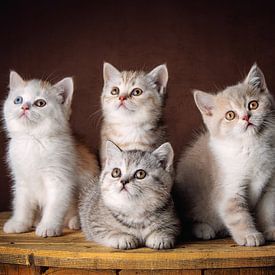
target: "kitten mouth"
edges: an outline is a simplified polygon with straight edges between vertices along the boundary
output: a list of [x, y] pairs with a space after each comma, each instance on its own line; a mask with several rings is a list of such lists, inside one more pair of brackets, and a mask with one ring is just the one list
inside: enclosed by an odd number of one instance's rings
[[254, 126], [256, 125], [252, 124], [254, 123], [248, 122], [246, 126], [246, 130], [247, 129], [251, 126], [255, 127]]
[[28, 119], [28, 113], [23, 111], [20, 115], [19, 118], [20, 118], [24, 117]]
[[127, 188], [124, 186], [122, 188], [121, 186], [120, 192], [125, 191], [123, 192], [128, 192]]

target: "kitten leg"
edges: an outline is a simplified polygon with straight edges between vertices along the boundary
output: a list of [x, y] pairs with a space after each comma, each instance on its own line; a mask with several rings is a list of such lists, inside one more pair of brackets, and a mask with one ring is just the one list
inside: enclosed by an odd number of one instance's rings
[[162, 230], [163, 231], [153, 231], [146, 239], [145, 244], [146, 246], [151, 248], [160, 250], [161, 249], [169, 249], [174, 247], [175, 243], [175, 236], [167, 233], [166, 232]]
[[[62, 234], [62, 230], [66, 213], [68, 209], [68, 205], [71, 200], [71, 191], [69, 186], [64, 186], [64, 182], [60, 182], [55, 180], [49, 181], [48, 179], [45, 183], [46, 187], [47, 185], [47, 190], [46, 199], [43, 211], [42, 218], [39, 224], [36, 229], [36, 235], [43, 237], [54, 236], [58, 236]], [[64, 179], [65, 183], [69, 179]]]
[[31, 203], [31, 198], [29, 198], [29, 193], [27, 189], [26, 191], [26, 188], [20, 186], [16, 186], [15, 191], [15, 196], [13, 201], [14, 207], [14, 211], [12, 216], [4, 225], [3, 229], [5, 233], [20, 233], [30, 231], [31, 228], [33, 223], [34, 215], [34, 209], [32, 204]]
[[252, 217], [249, 211], [247, 204], [243, 195], [238, 195], [242, 192], [238, 193], [236, 192], [237, 195], [228, 198], [222, 202], [221, 212], [220, 213], [223, 220], [226, 226], [229, 230], [235, 242], [240, 245], [249, 246], [256, 246], [263, 245], [265, 241], [262, 233], [258, 232], [256, 228]]
[[209, 224], [205, 223], [194, 223], [193, 225], [192, 232], [196, 238], [207, 240], [215, 238], [216, 234], [215, 231]]
[[271, 241], [275, 241], [275, 178], [274, 178], [271, 186], [268, 186], [268, 187], [265, 191], [257, 206], [256, 212], [257, 216], [257, 222], [264, 233], [264, 235], [265, 239]]
[[66, 226], [70, 229], [75, 230], [79, 230], [80, 228], [80, 220], [78, 212], [77, 203], [77, 202], [78, 201], [74, 200], [71, 205], [66, 216], [64, 225]]
[[122, 232], [118, 232], [114, 230], [106, 229], [102, 228], [102, 226], [98, 227], [98, 226], [92, 229], [91, 233], [91, 237], [90, 239], [99, 243], [106, 246], [112, 247], [118, 249], [133, 249], [138, 247], [139, 245], [139, 240], [135, 236]]

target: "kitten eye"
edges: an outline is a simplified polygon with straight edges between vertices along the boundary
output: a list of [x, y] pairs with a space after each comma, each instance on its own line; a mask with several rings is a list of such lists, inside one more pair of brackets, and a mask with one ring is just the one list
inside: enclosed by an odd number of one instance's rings
[[139, 96], [144, 92], [139, 88], [135, 88], [131, 93], [132, 96]]
[[229, 111], [225, 114], [225, 118], [230, 121], [234, 119], [236, 116], [235, 112], [233, 111]]
[[257, 101], [254, 100], [254, 101], [249, 102], [248, 107], [249, 110], [253, 110], [257, 109], [259, 105]]
[[111, 94], [114, 95], [118, 95], [119, 93], [119, 88], [117, 87], [113, 87], [111, 91]]
[[113, 178], [117, 178], [121, 176], [121, 170], [119, 168], [115, 168], [113, 169], [111, 174]]
[[17, 96], [14, 100], [14, 104], [21, 104], [23, 102], [23, 98], [21, 96]]
[[146, 175], [146, 172], [145, 171], [140, 169], [141, 170], [137, 170], [135, 173], [134, 177], [138, 179], [144, 179]]
[[35, 105], [38, 107], [44, 107], [46, 105], [46, 101], [42, 99], [39, 99], [35, 101], [34, 104]]

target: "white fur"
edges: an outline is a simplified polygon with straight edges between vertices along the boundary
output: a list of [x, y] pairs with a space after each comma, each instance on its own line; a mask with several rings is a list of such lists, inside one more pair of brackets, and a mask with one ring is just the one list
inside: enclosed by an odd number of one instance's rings
[[[67, 118], [69, 117], [70, 107], [73, 90], [73, 83], [71, 78], [67, 78], [53, 86], [48, 83], [43, 83], [39, 80], [23, 81], [19, 75], [11, 71], [10, 84], [10, 93], [4, 104], [4, 111], [5, 125], [10, 139], [9, 143], [7, 160], [10, 167], [14, 182], [13, 189], [14, 193], [13, 206], [13, 216], [8, 220], [4, 226], [5, 233], [17, 233], [29, 231], [36, 222], [37, 217], [41, 217], [36, 229], [36, 234], [43, 237], [52, 236], [56, 236], [61, 234], [65, 216], [73, 200], [75, 183], [76, 182], [75, 175], [76, 155], [73, 141]], [[48, 103], [43, 107], [38, 107], [34, 105], [35, 100], [43, 98]], [[22, 112], [21, 105], [27, 102], [30, 106], [30, 110], [25, 113], [21, 118]], [[22, 96], [23, 100], [22, 104], [14, 104], [14, 100], [16, 96]], [[71, 220], [70, 227], [77, 227], [76, 223]]]

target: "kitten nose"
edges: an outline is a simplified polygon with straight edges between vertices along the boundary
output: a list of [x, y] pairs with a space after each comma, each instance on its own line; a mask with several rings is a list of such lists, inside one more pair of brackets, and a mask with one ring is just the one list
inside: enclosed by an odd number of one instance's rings
[[129, 183], [129, 179], [124, 179], [123, 181], [123, 179], [119, 182], [121, 182], [123, 186], [124, 186]]
[[25, 103], [21, 106], [21, 109], [25, 111], [25, 110], [29, 110], [30, 108], [29, 104]]
[[246, 114], [247, 115], [244, 115], [242, 119], [246, 121], [249, 121], [250, 115]]
[[126, 96], [119, 96], [119, 100], [122, 101], [126, 100]]

